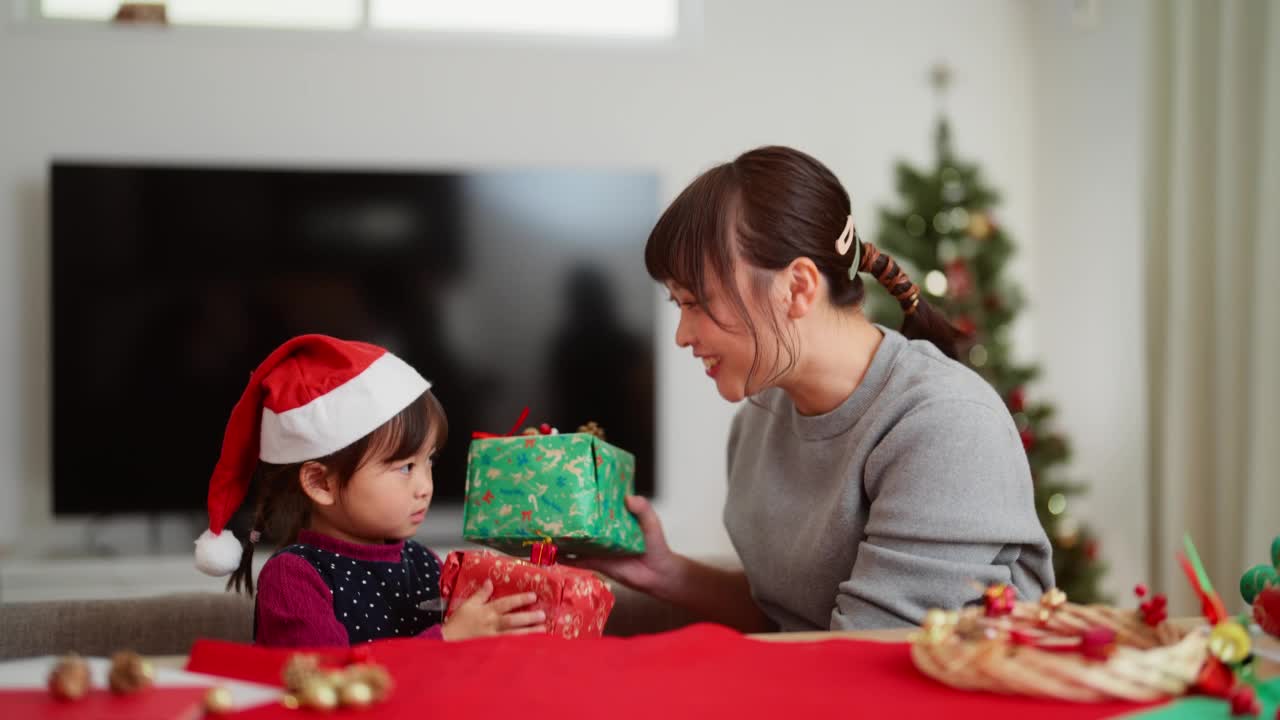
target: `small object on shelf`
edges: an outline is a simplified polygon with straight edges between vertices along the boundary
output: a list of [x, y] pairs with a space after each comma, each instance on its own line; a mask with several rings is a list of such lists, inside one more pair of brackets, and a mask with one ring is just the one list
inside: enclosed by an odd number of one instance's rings
[[113, 22], [117, 24], [133, 24], [167, 25], [167, 10], [164, 2], [121, 2], [113, 18]]

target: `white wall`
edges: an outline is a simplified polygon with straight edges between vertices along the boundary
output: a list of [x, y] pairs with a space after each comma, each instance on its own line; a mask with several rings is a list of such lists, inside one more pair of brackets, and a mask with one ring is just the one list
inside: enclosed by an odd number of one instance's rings
[[[831, 165], [853, 194], [856, 218], [870, 219], [877, 204], [895, 199], [890, 166], [896, 157], [929, 160], [936, 105], [925, 74], [934, 59], [947, 59], [957, 75], [949, 106], [960, 151], [982, 160], [991, 180], [1006, 195], [1000, 218], [1020, 240], [1038, 241], [1030, 221], [1033, 153], [1031, 7], [1011, 0], [957, 3], [901, 0], [850, 3], [842, 0], [705, 0], [702, 36], [678, 47], [628, 49], [524, 43], [476, 43], [221, 31], [134, 31], [106, 28], [41, 27], [1, 20], [0, 35], [0, 541], [33, 553], [78, 542], [77, 523], [51, 523], [48, 495], [48, 262], [44, 185], [51, 156], [74, 155], [143, 160], [201, 160], [413, 166], [572, 166], [654, 168], [662, 174], [664, 198], [670, 198], [699, 170], [762, 143], [800, 146]], [[730, 550], [719, 519], [724, 492], [724, 438], [733, 408], [720, 400], [696, 363], [672, 344], [675, 315], [663, 309], [660, 322], [660, 506], [674, 545], [689, 552], [716, 554]], [[138, 525], [107, 529], [116, 543], [144, 547], [148, 537]], [[182, 528], [161, 528], [165, 544], [186, 552]], [[1038, 249], [1027, 246], [1019, 263], [1028, 268]]]
[[[1033, 392], [1048, 396], [1060, 410], [1058, 421], [1075, 448], [1069, 475], [1089, 484], [1088, 493], [1068, 506], [1068, 515], [1091, 523], [1100, 533], [1103, 555], [1111, 567], [1102, 588], [1123, 603], [1135, 582], [1149, 580], [1149, 531], [1143, 266], [1143, 215], [1147, 84], [1150, 7], [1145, 1], [1079, 3], [1068, 0], [1034, 3], [1034, 31], [1036, 59], [1032, 213], [1036, 224], [1019, 238], [1035, 245], [1036, 261], [1027, 282], [1033, 304], [1029, 313], [1046, 376]], [[1097, 9], [1095, 25], [1081, 28], [1073, 21], [1072, 9], [1091, 5]]]

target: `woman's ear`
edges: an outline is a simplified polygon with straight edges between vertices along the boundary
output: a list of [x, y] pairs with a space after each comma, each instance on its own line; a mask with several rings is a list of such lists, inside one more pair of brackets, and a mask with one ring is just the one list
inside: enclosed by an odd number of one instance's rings
[[304, 462], [299, 473], [299, 479], [303, 492], [315, 503], [322, 506], [329, 506], [334, 504], [337, 500], [338, 485], [336, 476], [322, 463], [313, 461]]
[[781, 273], [781, 279], [783, 286], [783, 310], [789, 319], [799, 319], [811, 312], [817, 301], [820, 285], [821, 274], [812, 259], [805, 257], [799, 257], [791, 262]]

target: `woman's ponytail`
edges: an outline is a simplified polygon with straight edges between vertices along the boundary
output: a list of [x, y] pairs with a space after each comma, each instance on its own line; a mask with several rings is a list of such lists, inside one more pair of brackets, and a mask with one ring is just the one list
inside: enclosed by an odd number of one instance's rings
[[946, 318], [923, 299], [918, 286], [909, 279], [895, 260], [868, 242], [860, 242], [861, 248], [859, 271], [873, 275], [879, 282], [898, 302], [904, 313], [904, 318], [901, 331], [907, 338], [929, 340], [951, 359], [958, 359], [956, 332]]

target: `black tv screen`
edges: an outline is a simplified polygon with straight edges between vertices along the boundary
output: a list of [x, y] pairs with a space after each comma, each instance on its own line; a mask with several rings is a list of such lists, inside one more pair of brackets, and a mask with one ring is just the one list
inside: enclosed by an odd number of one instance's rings
[[428, 377], [450, 420], [450, 438], [435, 467], [436, 502], [462, 500], [467, 447], [472, 431], [507, 432], [527, 405], [532, 425], [544, 421], [567, 432], [592, 419], [604, 427], [609, 441], [637, 455], [637, 491], [652, 495], [654, 461], [654, 287], [644, 271], [642, 245], [657, 215], [657, 179], [651, 173], [603, 170], [433, 171], [171, 166], [58, 161], [51, 166], [52, 302], [52, 481], [55, 515], [201, 511], [227, 419], [252, 369], [277, 345], [296, 334], [322, 333], [384, 345]]

